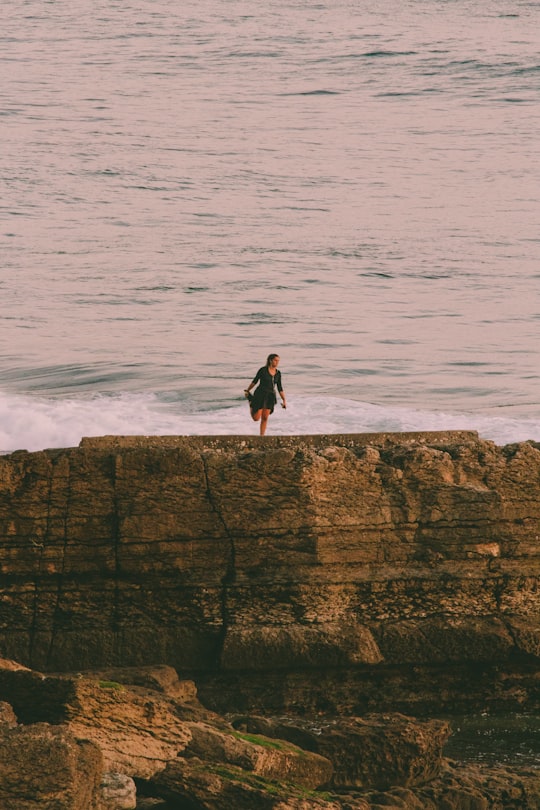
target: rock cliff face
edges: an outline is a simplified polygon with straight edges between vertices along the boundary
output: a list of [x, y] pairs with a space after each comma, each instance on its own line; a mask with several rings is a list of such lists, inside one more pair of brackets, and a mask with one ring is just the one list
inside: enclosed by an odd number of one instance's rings
[[[21, 451], [0, 459], [0, 654], [42, 672], [79, 671], [103, 667], [166, 664], [196, 680], [203, 703], [217, 710], [323, 712], [361, 715], [367, 711], [398, 711], [421, 714], [494, 706], [538, 706], [538, 662], [540, 654], [540, 447], [530, 442], [500, 448], [470, 432], [301, 437], [110, 437], [83, 440], [78, 448], [30, 453]], [[48, 720], [46, 700], [40, 717], [33, 707], [33, 722]]]

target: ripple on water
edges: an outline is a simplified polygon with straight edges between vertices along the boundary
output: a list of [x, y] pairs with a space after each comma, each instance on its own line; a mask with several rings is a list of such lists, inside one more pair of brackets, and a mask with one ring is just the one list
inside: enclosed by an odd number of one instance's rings
[[454, 731], [445, 747], [445, 755], [455, 760], [483, 763], [493, 765], [499, 764], [508, 765], [526, 765], [540, 768], [540, 717], [534, 715], [517, 713], [500, 715], [471, 715], [449, 720]]

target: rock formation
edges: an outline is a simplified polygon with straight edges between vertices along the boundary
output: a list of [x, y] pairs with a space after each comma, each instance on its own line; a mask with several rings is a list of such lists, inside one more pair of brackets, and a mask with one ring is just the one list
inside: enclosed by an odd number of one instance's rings
[[[532, 810], [540, 805], [540, 770], [464, 766], [444, 759], [442, 748], [450, 730], [447, 723], [436, 720], [417, 720], [392, 713], [362, 718], [320, 718], [316, 721], [290, 717], [275, 718], [246, 715], [226, 720], [199, 704], [193, 683], [179, 682], [172, 668], [130, 668], [74, 675], [47, 675], [0, 661], [0, 693], [9, 695], [15, 706], [23, 708], [27, 722], [20, 723], [10, 703], [0, 703], [0, 807], [4, 810], [204, 810], [377, 810], [390, 807], [414, 810], [469, 810], [473, 808], [503, 810]], [[32, 712], [34, 705], [38, 713], [46, 701], [49, 706], [49, 722], [33, 721]]]
[[[423, 749], [418, 724], [462, 711], [538, 708], [538, 661], [540, 653], [540, 448], [532, 441], [500, 448], [470, 432], [301, 437], [114, 437], [82, 440], [80, 447], [0, 456], [0, 654], [36, 671], [0, 668], [0, 699], [12, 706], [20, 725], [3, 724], [7, 736], [44, 724], [56, 728], [54, 745], [65, 750], [74, 779], [101, 756], [103, 773], [118, 773], [159, 784], [163, 801], [192, 784], [185, 806], [204, 807], [204, 794], [234, 782], [235, 767], [257, 779], [274, 779], [276, 771], [260, 776], [257, 763], [273, 758], [247, 751], [228, 726], [224, 731], [170, 722], [188, 699], [185, 683], [195, 681], [203, 705], [238, 722], [276, 738], [330, 762], [330, 751], [358, 744], [375, 751], [377, 738], [405, 740], [407, 727], [412, 735], [408, 758], [394, 758], [394, 775], [375, 780], [376, 765], [357, 764], [357, 775], [340, 782], [340, 765], [317, 786], [317, 802], [326, 801], [319, 788], [364, 790], [365, 807], [377, 805], [369, 790], [412, 791], [406, 773], [419, 771], [428, 785], [444, 778], [455, 790], [456, 769], [443, 771], [433, 729]], [[152, 665], [173, 667], [182, 679], [173, 710], [148, 695], [130, 703], [129, 722], [123, 721], [117, 693], [53, 674], [145, 667]], [[320, 747], [292, 720], [341, 718], [340, 732], [327, 729]], [[306, 788], [296, 757], [272, 767], [293, 770], [299, 808]], [[383, 733], [364, 726], [373, 713], [394, 718]], [[246, 795], [236, 806], [247, 806], [260, 785], [236, 776]], [[108, 791], [128, 796], [130, 788], [113, 782]], [[405, 803], [395, 794], [395, 807], [430, 807]], [[91, 732], [101, 711], [101, 735]], [[133, 726], [142, 734], [134, 744]], [[112, 703], [103, 709], [104, 693]], [[270, 720], [279, 713], [287, 722]]]

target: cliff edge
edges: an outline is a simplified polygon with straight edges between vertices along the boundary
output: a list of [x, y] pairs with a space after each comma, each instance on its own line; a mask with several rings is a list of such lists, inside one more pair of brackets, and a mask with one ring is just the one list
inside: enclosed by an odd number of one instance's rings
[[0, 458], [0, 655], [43, 672], [79, 671], [107, 667], [169, 664], [185, 677], [194, 677], [204, 703], [217, 710], [361, 713], [390, 709], [418, 714], [484, 707], [538, 707], [537, 669], [540, 652], [540, 448], [531, 441], [499, 448], [470, 431], [437, 433], [340, 435], [309, 437], [106, 437], [82, 440], [80, 447], [31, 453], [20, 451]]

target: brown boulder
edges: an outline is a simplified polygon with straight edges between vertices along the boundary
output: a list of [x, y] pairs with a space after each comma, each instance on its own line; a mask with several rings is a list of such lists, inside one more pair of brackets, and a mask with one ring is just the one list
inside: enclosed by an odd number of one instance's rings
[[143, 687], [129, 688], [122, 683], [108, 678], [92, 679], [77, 675], [48, 675], [25, 669], [4, 669], [0, 668], [0, 698], [12, 705], [19, 720], [24, 723], [46, 722], [66, 725], [78, 739], [93, 741], [102, 751], [105, 770], [143, 778], [149, 777], [182, 751], [190, 738], [190, 731], [177, 714], [175, 699], [163, 693], [165, 689], [186, 695], [194, 701], [195, 690], [192, 684], [183, 689], [168, 669], [165, 673], [159, 668], [158, 674], [136, 670], [117, 674], [126, 681], [140, 680], [156, 684], [156, 678], [161, 677], [161, 692]]
[[17, 724], [17, 719], [12, 707], [10, 704], [2, 701], [0, 701], [0, 729], [5, 728], [14, 728]]
[[0, 729], [0, 793], [2, 810], [101, 810], [100, 784], [102, 776], [102, 758], [98, 747], [89, 741], [79, 740], [66, 728], [39, 724]]
[[93, 681], [82, 677], [73, 680], [75, 698], [66, 708], [68, 726], [77, 738], [91, 740], [101, 749], [105, 770], [143, 778], [148, 778], [161, 769], [184, 750], [191, 737], [188, 727], [175, 714], [173, 705], [165, 697], [154, 694], [139, 694], [115, 681]]
[[172, 762], [152, 780], [153, 787], [161, 796], [174, 802], [185, 802], [185, 806], [193, 810], [274, 810], [335, 810], [340, 810], [342, 805], [327, 794], [319, 794], [284, 783], [272, 781], [232, 765], [205, 762], [196, 758], [187, 759], [180, 758]]
[[[395, 803], [395, 807], [408, 809], [418, 807], [424, 810], [537, 810], [540, 806], [540, 772], [536, 769], [507, 768], [500, 766], [485, 766], [472, 763], [446, 762], [438, 778], [432, 782], [410, 794], [406, 804]], [[387, 809], [390, 800], [403, 799], [397, 791], [390, 791], [384, 795], [385, 802], [381, 802], [381, 795], [372, 793], [366, 795], [373, 808], [380, 802]]]
[[0, 657], [0, 669], [14, 671], [28, 671], [30, 670], [26, 667], [13, 660]]
[[175, 668], [165, 665], [156, 665], [154, 666], [122, 667], [110, 667], [98, 670], [87, 670], [82, 673], [84, 677], [97, 681], [113, 681], [131, 687], [137, 687], [166, 695], [184, 703], [197, 703], [197, 691], [195, 683], [191, 680], [180, 680]]
[[372, 716], [364, 718], [342, 718], [322, 719], [315, 722], [290, 718], [277, 720], [257, 717], [241, 717], [233, 720], [233, 725], [251, 732], [289, 740], [307, 750], [315, 752], [329, 759], [335, 767], [331, 785], [336, 788], [384, 789], [393, 786], [409, 786], [420, 785], [434, 778], [440, 770], [442, 761], [442, 748], [450, 733], [449, 725], [443, 721], [433, 720], [421, 721], [398, 714]]
[[102, 778], [100, 788], [101, 810], [133, 810], [137, 807], [136, 788], [135, 784], [132, 778], [123, 774], [115, 773], [105, 773]]
[[535, 615], [532, 620], [518, 617], [513, 618], [508, 621], [508, 627], [518, 649], [535, 658], [540, 660], [540, 625]]
[[311, 789], [330, 783], [333, 767], [329, 760], [315, 753], [303, 750], [291, 743], [284, 740], [271, 739], [262, 735], [245, 734], [234, 730], [221, 730], [205, 723], [190, 723], [189, 727], [192, 737], [184, 753], [186, 757], [194, 756], [205, 761], [233, 765], [269, 779], [277, 779]]

